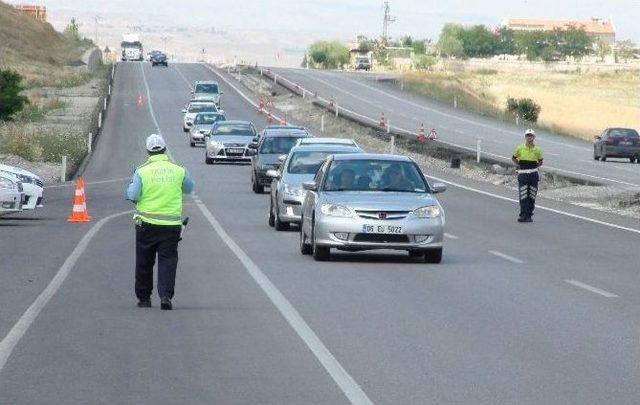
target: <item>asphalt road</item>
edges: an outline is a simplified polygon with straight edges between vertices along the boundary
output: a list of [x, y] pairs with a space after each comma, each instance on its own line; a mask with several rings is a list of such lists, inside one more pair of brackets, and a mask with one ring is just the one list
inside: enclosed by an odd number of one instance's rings
[[[436, 128], [440, 140], [469, 148], [476, 148], [478, 140], [481, 140], [481, 149], [486, 153], [509, 159], [516, 145], [523, 142], [524, 128], [464, 112], [427, 99], [402, 90], [397, 86], [388, 81], [376, 81], [377, 74], [368, 74], [286, 68], [269, 68], [275, 73], [327, 99], [333, 98], [339, 106], [376, 120], [384, 113], [392, 126], [401, 128], [412, 133], [417, 133], [422, 123], [426, 129]], [[543, 131], [538, 131], [536, 142], [543, 148], [545, 157], [545, 168], [568, 174], [580, 176], [593, 181], [628, 186], [640, 187], [640, 165], [630, 163], [628, 159], [610, 159], [606, 162], [593, 161], [593, 145], [585, 141], [556, 135]]]
[[[48, 188], [45, 210], [0, 221], [0, 390], [2, 403], [191, 403], [248, 404], [425, 403], [624, 403], [635, 404], [640, 396], [639, 344], [640, 292], [638, 285], [638, 226], [626, 220], [542, 200], [540, 204], [565, 213], [537, 210], [534, 224], [517, 224], [515, 204], [501, 190], [448, 177], [465, 187], [452, 187], [440, 197], [447, 214], [447, 237], [442, 265], [421, 264], [402, 253], [337, 253], [330, 263], [318, 263], [298, 253], [297, 232], [276, 232], [267, 226], [267, 196], [251, 192], [248, 165], [204, 165], [204, 148], [190, 148], [181, 128], [181, 110], [189, 95], [189, 82], [219, 77], [203, 65], [171, 65], [169, 69], [136, 63], [118, 65], [114, 98], [96, 151], [86, 173], [88, 206], [94, 221], [83, 226], [64, 222], [71, 206], [72, 187]], [[196, 181], [196, 196], [184, 199], [191, 222], [181, 248], [174, 312], [159, 311], [157, 297], [151, 310], [136, 308], [133, 290], [134, 236], [129, 210], [133, 207], [122, 199], [127, 177], [144, 158], [143, 140], [157, 125], [169, 144], [172, 158], [186, 166]], [[262, 126], [265, 120], [223, 81], [223, 105], [229, 119], [250, 119]], [[136, 106], [137, 95], [144, 95], [145, 106]]]

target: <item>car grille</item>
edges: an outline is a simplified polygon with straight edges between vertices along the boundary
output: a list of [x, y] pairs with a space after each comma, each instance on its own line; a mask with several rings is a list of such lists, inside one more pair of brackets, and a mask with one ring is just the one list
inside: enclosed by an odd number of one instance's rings
[[369, 219], [388, 220], [396, 220], [405, 218], [411, 211], [390, 211], [368, 210], [356, 210], [357, 215], [363, 218]]
[[408, 243], [409, 239], [407, 235], [383, 234], [378, 234], [360, 233], [355, 235], [354, 242], [360, 242], [383, 243]]

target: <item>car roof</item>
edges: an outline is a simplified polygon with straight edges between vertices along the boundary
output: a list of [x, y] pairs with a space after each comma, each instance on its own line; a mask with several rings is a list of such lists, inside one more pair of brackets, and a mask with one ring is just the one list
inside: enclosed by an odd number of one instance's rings
[[24, 169], [17, 167], [9, 165], [4, 164], [0, 164], [0, 170], [17, 174], [25, 175], [33, 177], [37, 177], [39, 179], [41, 178], [35, 174], [34, 173]]
[[215, 105], [215, 102], [211, 100], [207, 99], [192, 99], [191, 101], [190, 99], [189, 105], [196, 104], [211, 104]]
[[218, 82], [214, 80], [198, 80], [194, 82], [197, 84], [218, 84]]
[[311, 135], [306, 131], [296, 129], [294, 130], [288, 129], [286, 130], [274, 130], [264, 131], [263, 137], [310, 137]]
[[232, 124], [237, 125], [241, 124], [244, 125], [253, 126], [253, 124], [251, 121], [241, 120], [228, 120], [220, 122], [220, 124]]
[[264, 129], [299, 129], [304, 130], [308, 132], [306, 128], [303, 126], [289, 125], [291, 124], [284, 125], [280, 125], [276, 124], [274, 125], [269, 125], [264, 127]]
[[338, 161], [349, 160], [381, 160], [388, 161], [409, 162], [413, 162], [413, 160], [407, 156], [387, 154], [365, 153], [358, 154], [354, 153], [352, 154], [345, 154], [335, 155], [334, 160]]
[[296, 152], [303, 152], [307, 151], [312, 152], [312, 151], [323, 152], [334, 152], [357, 153], [362, 150], [358, 147], [353, 145], [327, 144], [311, 144], [307, 145], [297, 145], [291, 149], [291, 153]]
[[339, 138], [331, 137], [312, 137], [308, 138], [304, 138], [299, 141], [299, 145], [311, 145], [315, 144], [326, 145], [330, 144], [333, 145], [356, 145], [356, 142], [352, 139]]

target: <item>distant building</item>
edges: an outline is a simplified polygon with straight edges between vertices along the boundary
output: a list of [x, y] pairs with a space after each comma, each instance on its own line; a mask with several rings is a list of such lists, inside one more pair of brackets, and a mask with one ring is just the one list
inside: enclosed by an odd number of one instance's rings
[[504, 26], [517, 31], [545, 31], [549, 32], [557, 29], [564, 30], [573, 27], [580, 29], [581, 28], [592, 38], [597, 42], [602, 42], [611, 46], [615, 46], [615, 27], [611, 21], [595, 17], [588, 20], [553, 20], [531, 19], [506, 19], [503, 23]]
[[46, 22], [47, 18], [46, 8], [45, 6], [31, 5], [14, 5], [14, 8], [23, 12], [35, 19], [39, 21]]

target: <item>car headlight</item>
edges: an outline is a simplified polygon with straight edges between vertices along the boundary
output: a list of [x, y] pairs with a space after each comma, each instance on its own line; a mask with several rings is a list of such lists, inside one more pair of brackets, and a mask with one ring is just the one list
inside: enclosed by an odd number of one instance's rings
[[427, 206], [419, 208], [415, 210], [414, 211], [414, 215], [419, 218], [434, 218], [439, 217], [442, 213], [442, 211], [440, 207], [436, 205], [430, 205], [432, 206]]
[[220, 142], [213, 140], [208, 144], [213, 148], [217, 148], [218, 149], [223, 148], [223, 144]]
[[322, 204], [321, 207], [321, 211], [324, 215], [338, 217], [343, 217], [348, 218], [354, 216], [350, 209], [344, 206], [335, 204]]
[[288, 195], [292, 197], [303, 197], [305, 193], [304, 189], [293, 187], [287, 184], [285, 184], [283, 190], [284, 194]]
[[10, 190], [14, 190], [18, 189], [17, 183], [14, 182], [9, 179], [2, 177], [0, 177], [0, 188]]

